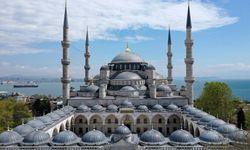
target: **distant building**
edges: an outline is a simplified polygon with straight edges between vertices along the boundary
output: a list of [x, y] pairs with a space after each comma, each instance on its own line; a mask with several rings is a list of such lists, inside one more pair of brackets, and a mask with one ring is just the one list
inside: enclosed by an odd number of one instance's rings
[[195, 149], [199, 150], [208, 149], [234, 149], [236, 145], [240, 145], [247, 147], [250, 137], [248, 132], [238, 128], [192, 106], [193, 104], [193, 84], [194, 80], [192, 66], [194, 61], [192, 57], [192, 47], [193, 43], [191, 35], [191, 22], [190, 9], [188, 5], [186, 40], [185, 39], [186, 51], [186, 58], [185, 58], [186, 70], [185, 85], [179, 91], [173, 83], [172, 71], [172, 67], [171, 35], [169, 30], [168, 49], [167, 55], [168, 57], [168, 77], [165, 78], [157, 72], [154, 66], [143, 60], [140, 56], [136, 54], [127, 46], [125, 51], [115, 56], [109, 64], [103, 65], [100, 69], [100, 73], [91, 79], [89, 75], [90, 66], [89, 61], [90, 57], [90, 53], [88, 37], [88, 31], [86, 36], [85, 65], [85, 86], [81, 86], [80, 90], [70, 89], [70, 80], [68, 72], [69, 61], [68, 52], [69, 45], [68, 34], [69, 29], [67, 15], [67, 10], [65, 7], [64, 28], [64, 38], [62, 42], [63, 50], [63, 57], [62, 61], [63, 69], [63, 76], [61, 80], [63, 85], [63, 97], [65, 106], [62, 108], [40, 117], [37, 117], [25, 124], [17, 126], [13, 130], [4, 132], [0, 134], [0, 146], [11, 148], [32, 149], [36, 148], [43, 149], [72, 149], [76, 150], [85, 149], [115, 149], [113, 150], [134, 149], [140, 150], [147, 149], [165, 149], [169, 150], [182, 149]]

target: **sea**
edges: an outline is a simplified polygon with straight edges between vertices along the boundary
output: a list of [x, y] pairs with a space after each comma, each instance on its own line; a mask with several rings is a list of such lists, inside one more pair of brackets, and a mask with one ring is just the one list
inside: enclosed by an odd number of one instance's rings
[[[232, 91], [234, 96], [237, 96], [246, 101], [250, 102], [250, 79], [196, 79], [196, 80], [194, 84], [194, 99], [198, 98], [201, 94], [205, 83], [207, 82], [216, 81], [223, 82], [227, 84], [228, 84]], [[28, 96], [36, 94], [49, 95], [53, 96], [54, 97], [61, 96], [62, 90], [61, 82], [39, 82], [39, 87], [35, 88], [13, 88], [13, 84], [4, 84], [0, 85], [0, 91], [6, 91], [10, 93], [14, 92], [18, 92]], [[177, 85], [177, 88], [179, 88], [183, 85], [185, 85], [184, 81], [179, 79], [177, 79], [172, 82]], [[77, 90], [80, 86], [84, 84], [83, 82], [72, 82], [71, 85], [73, 87]]]

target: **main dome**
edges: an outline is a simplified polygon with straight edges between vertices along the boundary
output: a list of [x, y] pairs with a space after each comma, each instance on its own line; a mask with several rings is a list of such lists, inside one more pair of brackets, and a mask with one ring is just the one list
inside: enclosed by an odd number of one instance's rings
[[132, 72], [131, 72], [123, 72], [119, 74], [114, 78], [117, 80], [138, 80], [142, 78], [137, 74]]
[[140, 63], [145, 61], [139, 56], [132, 52], [125, 51], [127, 52], [123, 52], [114, 57], [112, 61], [110, 62], [113, 63]]

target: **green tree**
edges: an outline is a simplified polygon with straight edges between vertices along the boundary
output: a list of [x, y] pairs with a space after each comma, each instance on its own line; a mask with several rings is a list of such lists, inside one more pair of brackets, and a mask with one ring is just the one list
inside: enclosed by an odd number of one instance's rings
[[232, 120], [236, 120], [232, 117], [235, 111], [234, 109], [234, 105], [233, 101], [234, 97], [233, 96], [231, 90], [228, 85], [222, 82], [206, 82], [203, 89], [201, 96], [195, 101], [195, 105], [196, 107], [204, 110], [205, 111], [226, 121], [229, 119]]
[[22, 119], [30, 118], [32, 115], [31, 111], [29, 110], [27, 105], [23, 102], [18, 102], [13, 99], [9, 98], [0, 101], [0, 132], [7, 130], [8, 127], [12, 128], [22, 123]]

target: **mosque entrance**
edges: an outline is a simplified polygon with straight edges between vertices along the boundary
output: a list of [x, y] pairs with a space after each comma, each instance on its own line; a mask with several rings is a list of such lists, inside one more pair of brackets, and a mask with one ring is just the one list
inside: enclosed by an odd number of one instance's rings
[[129, 128], [131, 131], [131, 128], [133, 121], [132, 117], [128, 115], [126, 115], [123, 120], [123, 124]]

